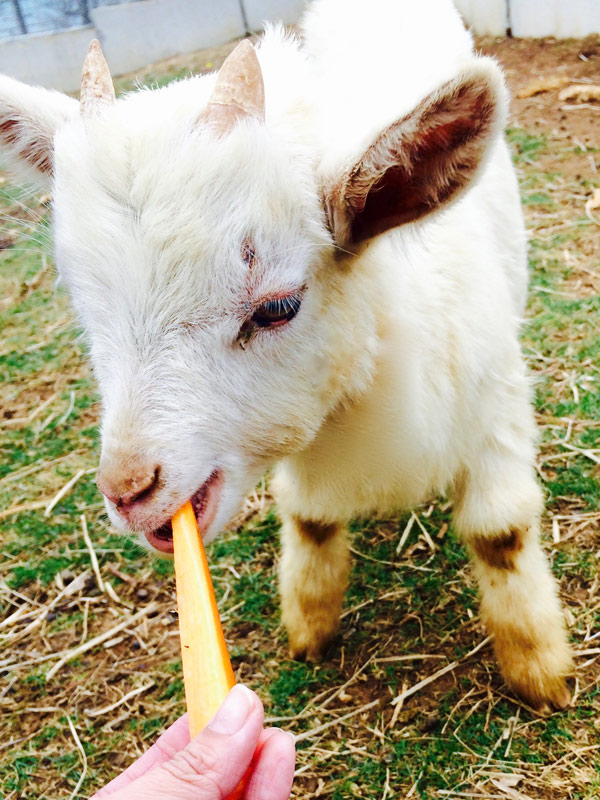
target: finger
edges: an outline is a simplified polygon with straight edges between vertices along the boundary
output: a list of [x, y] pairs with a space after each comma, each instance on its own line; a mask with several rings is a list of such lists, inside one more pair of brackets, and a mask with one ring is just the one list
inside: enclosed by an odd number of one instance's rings
[[211, 790], [215, 791], [216, 800], [226, 797], [233, 791], [246, 772], [257, 746], [262, 729], [264, 714], [262, 704], [257, 695], [242, 685], [237, 685], [230, 692], [225, 702], [204, 730], [176, 757], [162, 766], [164, 770], [193, 784], [203, 791], [197, 797], [212, 798]]
[[295, 764], [295, 748], [294, 737], [290, 734], [278, 729], [270, 729], [263, 732], [262, 744], [256, 758], [255, 765], [244, 794], [244, 800], [288, 800], [292, 787]]
[[246, 771], [258, 742], [264, 717], [262, 706], [257, 696], [245, 687], [238, 685], [231, 690], [222, 706], [204, 730], [181, 751], [127, 786], [108, 796], [112, 800], [129, 800], [142, 797], [146, 800], [162, 800], [166, 797], [175, 797], [179, 800], [221, 800], [232, 792]]
[[258, 756], [259, 751], [266, 742], [268, 738], [282, 729], [272, 727], [270, 728], [263, 729], [259, 738], [256, 754], [254, 755]]
[[96, 794], [90, 800], [100, 800], [127, 786], [150, 770], [175, 756], [177, 752], [184, 749], [190, 741], [188, 718], [186, 713], [170, 726], [148, 750], [122, 773], [114, 779]]

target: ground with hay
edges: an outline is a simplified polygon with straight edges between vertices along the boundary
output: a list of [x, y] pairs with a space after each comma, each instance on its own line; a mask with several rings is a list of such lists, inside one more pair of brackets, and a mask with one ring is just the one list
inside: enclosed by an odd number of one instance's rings
[[[236, 675], [261, 694], [269, 718], [298, 734], [296, 798], [361, 798], [596, 798], [600, 792], [600, 567], [600, 106], [590, 86], [600, 82], [600, 39], [575, 42], [480, 41], [481, 48], [502, 60], [515, 97], [508, 134], [519, 174], [531, 241], [531, 299], [522, 341], [534, 379], [541, 442], [538, 469], [547, 497], [544, 531], [546, 548], [558, 576], [578, 666], [573, 708], [543, 719], [519, 703], [503, 685], [477, 614], [476, 591], [463, 548], [452, 533], [448, 506], [442, 499], [402, 516], [353, 523], [355, 568], [339, 637], [320, 666], [290, 662], [279, 618], [276, 579], [278, 525], [265, 484], [249, 497], [234, 529], [210, 546], [212, 570]], [[172, 564], [151, 557], [110, 530], [94, 480], [98, 453], [98, 401], [64, 292], [55, 290], [48, 225], [48, 197], [26, 195], [4, 181], [0, 187], [2, 226], [0, 233], [0, 577], [0, 796], [5, 800], [86, 798], [131, 762], [184, 707]], [[146, 83], [163, 83], [183, 74], [218, 67], [230, 46], [156, 64], [142, 76]]]

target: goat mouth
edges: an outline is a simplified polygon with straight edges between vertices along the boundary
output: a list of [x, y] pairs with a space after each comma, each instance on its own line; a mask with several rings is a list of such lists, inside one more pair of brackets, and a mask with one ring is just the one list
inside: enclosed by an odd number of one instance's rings
[[[222, 473], [216, 469], [211, 475], [190, 498], [200, 532], [202, 536], [215, 519], [220, 497], [220, 492], [223, 482]], [[172, 524], [170, 520], [157, 529], [144, 533], [149, 544], [157, 551], [167, 554], [172, 554], [174, 549]]]

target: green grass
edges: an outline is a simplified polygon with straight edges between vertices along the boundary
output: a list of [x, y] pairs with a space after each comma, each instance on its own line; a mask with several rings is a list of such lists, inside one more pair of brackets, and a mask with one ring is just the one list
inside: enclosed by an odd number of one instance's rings
[[[98, 459], [98, 398], [63, 291], [55, 291], [52, 265], [38, 251], [48, 247], [46, 204], [29, 197], [30, 213], [21, 208], [22, 194], [5, 182], [0, 188], [2, 214], [19, 217], [28, 225], [12, 247], [0, 252], [0, 510], [35, 503], [39, 506], [0, 519], [1, 559], [0, 605], [5, 616], [28, 603], [26, 618], [9, 630], [20, 632], [85, 570], [89, 572], [85, 587], [61, 599], [34, 632], [21, 638], [0, 640], [0, 665], [25, 664], [0, 673], [0, 702], [4, 748], [0, 762], [0, 798], [68, 799], [82, 771], [81, 760], [65, 719], [72, 718], [88, 757], [88, 771], [78, 797], [88, 797], [124, 767], [184, 710], [171, 561], [150, 558], [136, 542], [116, 534], [108, 524], [92, 473]], [[503, 774], [521, 776], [516, 789], [531, 798], [597, 798], [600, 788], [596, 730], [600, 707], [596, 665], [592, 661], [580, 670], [578, 703], [570, 710], [547, 719], [533, 717], [503, 686], [489, 646], [472, 658], [464, 658], [483, 637], [475, 587], [464, 548], [452, 531], [450, 513], [443, 500], [417, 511], [434, 549], [415, 524], [401, 553], [395, 552], [408, 516], [353, 522], [354, 566], [340, 633], [321, 665], [290, 661], [277, 598], [278, 521], [266, 495], [264, 508], [210, 545], [209, 556], [237, 677], [259, 691], [269, 717], [286, 717], [284, 724], [299, 734], [376, 700], [380, 704], [299, 743], [296, 797], [364, 798], [472, 796], [478, 785], [491, 795], [500, 791], [490, 782]], [[597, 457], [600, 444], [600, 296], [577, 288], [578, 267], [565, 257], [565, 249], [578, 256], [595, 230], [587, 216], [571, 215], [569, 225], [556, 231], [545, 215], [563, 212], [572, 188], [559, 169], [570, 153], [553, 162], [553, 138], [513, 127], [508, 133], [522, 181], [525, 211], [530, 221], [532, 289], [523, 345], [532, 373], [540, 430], [539, 472], [546, 492], [545, 539], [570, 617], [573, 644], [586, 649], [585, 636], [600, 626], [596, 581], [598, 575], [600, 488]], [[58, 653], [115, 626], [121, 618], [157, 599], [159, 613], [68, 664], [53, 681], [45, 678]], [[390, 698], [455, 659], [459, 666], [407, 700], [392, 728]], [[99, 591], [81, 534], [81, 515], [85, 515], [103, 576], [118, 598]], [[44, 505], [80, 470], [87, 471], [46, 518]], [[128, 691], [146, 686], [134, 699], [94, 718], [85, 714], [117, 703]], [[559, 522], [560, 543], [551, 542], [552, 516]]]
[[534, 135], [521, 128], [509, 128], [507, 130], [507, 138], [512, 146], [513, 158], [516, 164], [529, 163], [533, 161], [542, 153], [547, 149], [548, 143], [546, 136]]

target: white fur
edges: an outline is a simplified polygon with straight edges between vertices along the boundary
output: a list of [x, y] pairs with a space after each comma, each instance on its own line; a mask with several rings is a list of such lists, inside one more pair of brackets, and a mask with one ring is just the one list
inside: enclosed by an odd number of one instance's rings
[[[297, 533], [295, 519], [342, 523], [355, 516], [411, 506], [445, 490], [456, 499], [456, 525], [468, 540], [495, 536], [515, 526], [531, 531], [524, 563], [542, 563], [536, 536], [540, 500], [533, 469], [535, 432], [518, 336], [526, 289], [525, 238], [515, 177], [500, 131], [505, 111], [504, 90], [496, 66], [473, 55], [472, 42], [449, 0], [317, 0], [305, 18], [305, 47], [276, 28], [268, 30], [257, 49], [265, 82], [266, 122], [243, 122], [220, 139], [198, 122], [214, 84], [214, 76], [189, 79], [162, 89], [131, 93], [88, 122], [75, 117], [56, 132], [54, 198], [58, 265], [86, 331], [103, 401], [103, 462], [142, 458], [160, 464], [163, 487], [129, 516], [128, 526], [147, 531], [162, 523], [219, 467], [225, 483], [216, 518], [206, 535], [215, 536], [237, 510], [242, 497], [269, 465], [278, 462], [274, 484], [285, 522], [282, 588], [290, 637], [309, 649], [313, 628], [320, 647], [334, 627], [348, 568], [339, 536], [326, 552]], [[437, 213], [378, 236], [351, 254], [335, 253], [320, 193], [354, 164], [384, 128], [404, 117], [447, 82], [476, 75], [488, 83], [498, 110], [470, 187]], [[242, 350], [236, 338], [252, 298], [294, 291], [306, 286], [300, 312], [280, 329], [259, 332]], [[504, 614], [493, 569], [475, 556], [488, 618]], [[540, 566], [540, 601], [552, 610], [546, 627], [560, 643], [564, 636], [550, 578]], [[317, 586], [332, 588], [330, 621], [311, 617]], [[258, 257], [251, 274], [241, 256], [241, 243], [251, 235]], [[532, 698], [555, 701], [561, 692], [540, 680], [541, 690]], [[307, 571], [316, 575], [310, 601], [300, 602]], [[566, 649], [549, 672], [563, 675], [569, 661]], [[525, 687], [504, 659], [505, 675], [526, 695]], [[523, 587], [518, 559], [510, 586]], [[111, 520], [123, 527], [119, 512], [108, 502]], [[31, 117], [37, 100], [23, 98]]]

